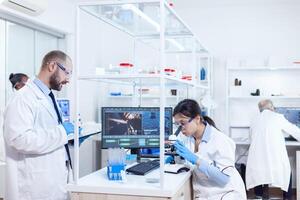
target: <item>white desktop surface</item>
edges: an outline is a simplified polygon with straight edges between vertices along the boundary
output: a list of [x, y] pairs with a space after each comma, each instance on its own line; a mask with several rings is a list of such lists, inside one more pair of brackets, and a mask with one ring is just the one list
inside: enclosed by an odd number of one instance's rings
[[147, 183], [145, 178], [159, 178], [159, 168], [149, 173], [144, 176], [132, 175], [126, 175], [127, 182], [112, 181], [108, 180], [106, 173], [106, 168], [97, 171], [84, 177], [80, 178], [77, 185], [73, 184], [67, 184], [67, 190], [72, 192], [93, 193], [103, 193], [121, 195], [151, 196], [154, 197], [171, 197], [175, 195], [178, 191], [191, 176], [191, 172], [185, 172], [178, 174], [173, 174], [165, 173], [164, 179], [165, 183], [163, 188], [160, 188], [160, 183]]

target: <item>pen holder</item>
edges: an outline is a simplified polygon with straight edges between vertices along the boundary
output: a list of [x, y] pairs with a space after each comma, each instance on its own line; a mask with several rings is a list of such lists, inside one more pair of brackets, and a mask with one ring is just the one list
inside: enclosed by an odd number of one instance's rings
[[127, 165], [122, 164], [124, 165], [111, 165], [107, 166], [107, 176], [109, 180], [123, 180], [121, 172], [124, 171], [125, 174], [125, 166]]

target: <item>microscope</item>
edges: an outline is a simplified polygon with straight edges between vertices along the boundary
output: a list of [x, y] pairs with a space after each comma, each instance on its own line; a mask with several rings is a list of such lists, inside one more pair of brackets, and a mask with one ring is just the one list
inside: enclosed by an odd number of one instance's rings
[[174, 144], [176, 142], [178, 134], [179, 134], [182, 129], [182, 126], [179, 126], [177, 130], [176, 130], [174, 134], [170, 135], [167, 142], [166, 141], [165, 150], [165, 155], [172, 156], [173, 158], [171, 164], [182, 164], [186, 161], [180, 155], [176, 153], [176, 150]]

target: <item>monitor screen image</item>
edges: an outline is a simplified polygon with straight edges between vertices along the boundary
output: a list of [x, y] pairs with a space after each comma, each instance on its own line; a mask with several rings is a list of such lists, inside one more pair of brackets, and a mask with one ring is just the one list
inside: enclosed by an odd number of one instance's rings
[[279, 113], [284, 115], [287, 120], [292, 123], [298, 126], [299, 128], [300, 126], [300, 108], [294, 107], [278, 107], [274, 110]]
[[[160, 129], [159, 125], [160, 117], [159, 107], [102, 107], [102, 148], [118, 147], [131, 148], [138, 148], [159, 147], [159, 140], [160, 134], [159, 129]], [[165, 136], [167, 139], [169, 135], [172, 134], [172, 108], [168, 106], [165, 110]]]
[[57, 99], [57, 102], [60, 109], [62, 113], [62, 118], [63, 122], [70, 121], [70, 103], [69, 99]]

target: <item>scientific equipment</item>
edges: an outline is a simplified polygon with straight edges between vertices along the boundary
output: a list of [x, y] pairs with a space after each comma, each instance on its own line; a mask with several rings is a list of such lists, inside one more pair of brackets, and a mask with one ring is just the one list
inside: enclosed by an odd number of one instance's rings
[[260, 90], [258, 89], [257, 88], [255, 93], [250, 93], [252, 97], [253, 96], [260, 96]]
[[168, 141], [166, 145], [166, 148], [165, 155], [170, 156], [173, 158], [171, 164], [183, 164], [185, 162], [183, 158], [178, 154], [177, 155], [176, 150], [174, 144], [177, 140], [177, 137], [180, 132], [181, 132], [182, 128], [182, 126], [179, 126], [175, 132], [174, 134], [170, 135]]
[[60, 109], [62, 113], [62, 121], [65, 122], [70, 122], [70, 100], [68, 99], [59, 98], [58, 100], [57, 98], [57, 102]]
[[[300, 128], [300, 108], [296, 107], [277, 107], [275, 108], [276, 112], [277, 112], [284, 115], [285, 118], [290, 122], [294, 124]], [[288, 141], [298, 141], [295, 138], [287, 134], [285, 134], [285, 140]]]
[[200, 80], [205, 80], [206, 78], [206, 72], [204, 67], [202, 67], [200, 71]]
[[290, 122], [294, 124], [300, 128], [300, 107], [277, 107], [275, 108], [276, 112], [277, 112], [284, 115], [286, 119]]
[[108, 151], [108, 156], [107, 171], [107, 175], [109, 180], [126, 180], [125, 175], [125, 168], [126, 164], [125, 163], [126, 157], [126, 153], [124, 149], [114, 148], [109, 148]]

